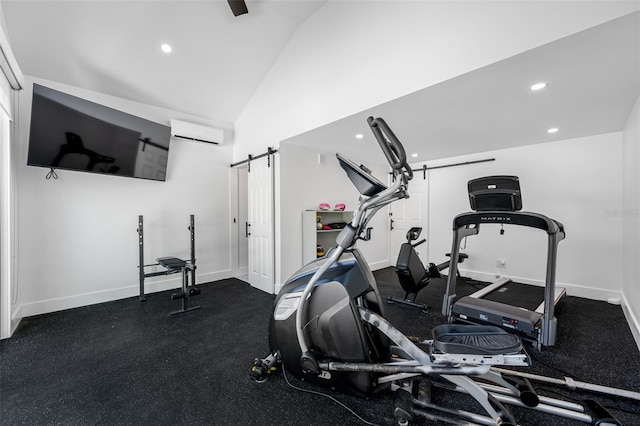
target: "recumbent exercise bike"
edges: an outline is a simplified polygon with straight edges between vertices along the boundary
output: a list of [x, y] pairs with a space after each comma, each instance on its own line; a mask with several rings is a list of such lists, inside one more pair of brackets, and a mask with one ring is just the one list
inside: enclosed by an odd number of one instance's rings
[[[441, 278], [441, 271], [448, 269], [450, 265], [450, 261], [446, 261], [437, 265], [433, 263], [429, 263], [429, 267], [426, 269], [414, 248], [426, 242], [424, 238], [418, 242], [414, 242], [419, 238], [422, 231], [422, 227], [412, 227], [407, 232], [406, 237], [407, 241], [401, 245], [395, 268], [401, 286], [405, 292], [404, 298], [392, 296], [387, 296], [387, 302], [391, 303], [395, 302], [419, 308], [425, 313], [430, 312], [430, 306], [416, 302], [416, 298], [419, 291], [427, 286], [432, 278]], [[464, 253], [458, 253], [458, 263], [462, 263], [469, 256]]]
[[[342, 389], [357, 395], [365, 396], [386, 388], [394, 392], [394, 417], [398, 425], [407, 425], [419, 415], [434, 419], [434, 411], [476, 423], [505, 426], [517, 424], [504, 402], [562, 415], [568, 410], [550, 406], [549, 397], [541, 402], [527, 379], [493, 370], [492, 365], [527, 366], [531, 363], [518, 337], [495, 326], [444, 324], [432, 329], [433, 339], [416, 344], [384, 318], [384, 306], [373, 275], [362, 255], [355, 245], [357, 241], [370, 239], [371, 231], [366, 225], [379, 209], [397, 200], [408, 197], [407, 188], [413, 174], [407, 163], [403, 146], [382, 119], [370, 117], [368, 123], [393, 171], [394, 178], [390, 187], [385, 186], [364, 168], [337, 154], [338, 161], [362, 196], [352, 218], [335, 240], [337, 244], [322, 258], [317, 259], [298, 270], [284, 285], [275, 299], [269, 323], [269, 355], [254, 361], [250, 373], [251, 379], [260, 384], [282, 369], [304, 380]], [[450, 389], [467, 393], [479, 403], [485, 413], [477, 414], [453, 408], [442, 407], [419, 399], [419, 384], [422, 379], [443, 379]], [[595, 415], [584, 414], [591, 423], [601, 422]], [[607, 424], [620, 424], [608, 416]]]

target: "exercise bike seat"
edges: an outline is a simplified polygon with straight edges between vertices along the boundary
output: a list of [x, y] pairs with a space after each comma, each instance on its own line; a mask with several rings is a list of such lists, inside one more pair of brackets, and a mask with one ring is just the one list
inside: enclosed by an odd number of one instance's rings
[[403, 243], [401, 246], [396, 265], [396, 270], [398, 273], [399, 280], [402, 287], [406, 292], [415, 293], [427, 285], [429, 281], [430, 275], [424, 266], [413, 246], [409, 243]]
[[466, 325], [454, 324], [443, 324], [435, 327], [432, 331], [433, 337], [433, 347], [437, 352], [455, 354], [486, 355], [495, 355], [519, 353], [522, 349], [522, 345], [521, 340], [517, 336], [506, 331], [496, 326]]
[[174, 257], [162, 257], [156, 259], [157, 263], [165, 268], [170, 272], [177, 272], [182, 270], [186, 266], [187, 262], [184, 260]]

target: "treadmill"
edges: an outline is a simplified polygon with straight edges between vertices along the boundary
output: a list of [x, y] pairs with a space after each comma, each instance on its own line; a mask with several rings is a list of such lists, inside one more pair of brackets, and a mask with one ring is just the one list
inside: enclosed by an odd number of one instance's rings
[[468, 191], [472, 212], [464, 213], [455, 217], [453, 223], [453, 238], [451, 257], [456, 258], [459, 252], [462, 239], [479, 233], [481, 224], [486, 223], [524, 226], [544, 230], [548, 236], [545, 287], [511, 282], [509, 278], [503, 278], [472, 294], [456, 300], [457, 263], [452, 263], [444, 296], [442, 313], [448, 317], [450, 322], [457, 322], [496, 325], [534, 343], [537, 347], [554, 345], [556, 340], [557, 320], [554, 314], [555, 306], [566, 295], [566, 289], [555, 286], [557, 250], [559, 242], [565, 238], [564, 226], [560, 222], [538, 213], [523, 212], [519, 181], [517, 176], [489, 176], [468, 181]]

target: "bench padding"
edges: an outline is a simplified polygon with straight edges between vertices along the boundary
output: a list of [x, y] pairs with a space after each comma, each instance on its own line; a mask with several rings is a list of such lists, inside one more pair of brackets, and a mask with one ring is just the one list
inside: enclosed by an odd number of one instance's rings
[[169, 271], [179, 271], [183, 269], [186, 265], [187, 261], [174, 257], [163, 257], [155, 259], [159, 264], [165, 268]]

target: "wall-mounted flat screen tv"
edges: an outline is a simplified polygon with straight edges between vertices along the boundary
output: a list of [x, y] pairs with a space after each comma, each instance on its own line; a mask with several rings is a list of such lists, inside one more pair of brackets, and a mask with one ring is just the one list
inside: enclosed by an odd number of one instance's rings
[[33, 92], [27, 164], [32, 166], [97, 173], [164, 181], [166, 177], [169, 147], [171, 135], [169, 127], [46, 87], [34, 83]]

